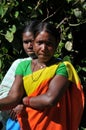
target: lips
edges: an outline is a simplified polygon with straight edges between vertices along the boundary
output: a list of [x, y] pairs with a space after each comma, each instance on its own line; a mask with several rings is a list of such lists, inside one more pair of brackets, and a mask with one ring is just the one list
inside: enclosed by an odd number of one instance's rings
[[28, 49], [27, 52], [34, 52], [33, 49]]
[[43, 53], [38, 55], [41, 55], [39, 56], [47, 57], [50, 55], [48, 54]]

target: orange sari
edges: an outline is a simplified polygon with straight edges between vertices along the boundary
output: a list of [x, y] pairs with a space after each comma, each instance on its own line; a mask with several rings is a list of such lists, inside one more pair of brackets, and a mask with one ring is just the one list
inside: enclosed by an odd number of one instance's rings
[[[65, 66], [66, 65], [68, 73], [68, 78], [72, 83], [72, 84], [67, 90], [57, 104], [51, 107], [43, 109], [44, 110], [37, 110], [27, 107], [20, 117], [19, 115], [18, 117], [18, 121], [20, 122], [21, 128], [23, 130], [77, 130], [80, 122], [83, 111], [84, 105], [84, 97], [82, 88], [80, 80], [75, 70], [72, 65], [68, 62], [64, 62]], [[56, 73], [56, 68], [57, 70], [58, 66], [57, 64], [50, 66], [33, 73], [33, 75], [32, 74], [28, 75], [23, 78], [24, 82], [25, 90], [27, 95], [30, 96], [37, 96], [44, 93], [48, 90], [50, 80], [51, 80]], [[34, 78], [33, 80], [32, 75]], [[32, 81], [35, 80], [36, 78], [36, 81]]]

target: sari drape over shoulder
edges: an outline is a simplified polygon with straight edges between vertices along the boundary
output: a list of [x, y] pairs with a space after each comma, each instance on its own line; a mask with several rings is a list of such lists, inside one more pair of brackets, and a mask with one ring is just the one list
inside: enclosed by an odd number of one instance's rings
[[[81, 83], [76, 71], [72, 65], [68, 62], [64, 62], [65, 65], [67, 69], [68, 74], [68, 78], [72, 83], [71, 85], [64, 94], [57, 104], [51, 107], [46, 108], [42, 110], [36, 110], [32, 108], [27, 107], [23, 113], [19, 116], [18, 115], [18, 120], [20, 123], [22, 130], [77, 130], [80, 122], [83, 111], [84, 105], [84, 97], [82, 88]], [[54, 65], [44, 68], [26, 76], [22, 79], [24, 80], [24, 85], [26, 93], [29, 96], [37, 96], [41, 94], [43, 94], [48, 90], [49, 84], [49, 83], [51, 80], [56, 74], [56, 70], [58, 69], [59, 64], [54, 64]]]

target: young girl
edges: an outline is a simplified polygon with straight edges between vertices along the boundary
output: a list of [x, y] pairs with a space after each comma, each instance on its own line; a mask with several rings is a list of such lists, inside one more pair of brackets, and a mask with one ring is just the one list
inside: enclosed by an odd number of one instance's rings
[[[25, 60], [30, 60], [36, 58], [36, 56], [33, 50], [33, 45], [34, 35], [33, 37], [34, 28], [38, 23], [40, 21], [32, 21], [30, 22], [23, 27], [22, 36], [23, 46], [24, 50], [27, 55], [27, 58], [23, 58], [15, 60], [9, 69], [4, 77], [4, 78], [1, 83], [0, 90], [0, 99], [7, 96], [9, 91], [10, 90], [15, 79], [15, 72], [17, 67], [19, 63]], [[9, 113], [8, 111], [1, 112], [0, 115], [1, 120], [3, 124], [3, 129], [1, 130], [9, 130], [13, 129], [20, 130], [20, 126], [18, 122], [17, 123], [16, 114], [13, 112], [18, 108], [22, 109], [23, 106], [21, 104], [20, 108], [19, 106], [11, 111], [10, 110], [10, 114]], [[11, 118], [9, 118], [9, 119], [7, 118], [10, 117], [10, 116], [11, 114]], [[7, 119], [8, 119], [9, 120], [7, 121]]]

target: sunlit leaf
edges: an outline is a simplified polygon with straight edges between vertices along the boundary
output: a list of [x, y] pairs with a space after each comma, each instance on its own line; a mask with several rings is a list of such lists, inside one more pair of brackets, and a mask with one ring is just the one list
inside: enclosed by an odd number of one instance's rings
[[72, 34], [70, 32], [68, 35], [69, 40], [70, 39], [72, 39]]
[[86, 67], [83, 67], [82, 70], [86, 72]]
[[75, 10], [74, 8], [74, 13], [77, 18], [81, 18], [82, 16], [82, 12], [78, 9], [80, 8], [76, 8]]
[[9, 7], [0, 5], [0, 16], [3, 17], [6, 13], [8, 9], [8, 8]]
[[14, 16], [15, 16], [16, 19], [19, 15], [19, 11], [16, 11]]
[[8, 30], [5, 36], [6, 39], [10, 42], [12, 42], [14, 37], [13, 35], [14, 34], [9, 31]]
[[85, 9], [86, 11], [86, 1], [83, 5], [83, 9]]
[[13, 27], [8, 29], [13, 33], [17, 32], [16, 31], [16, 26], [14, 25], [11, 26]]

